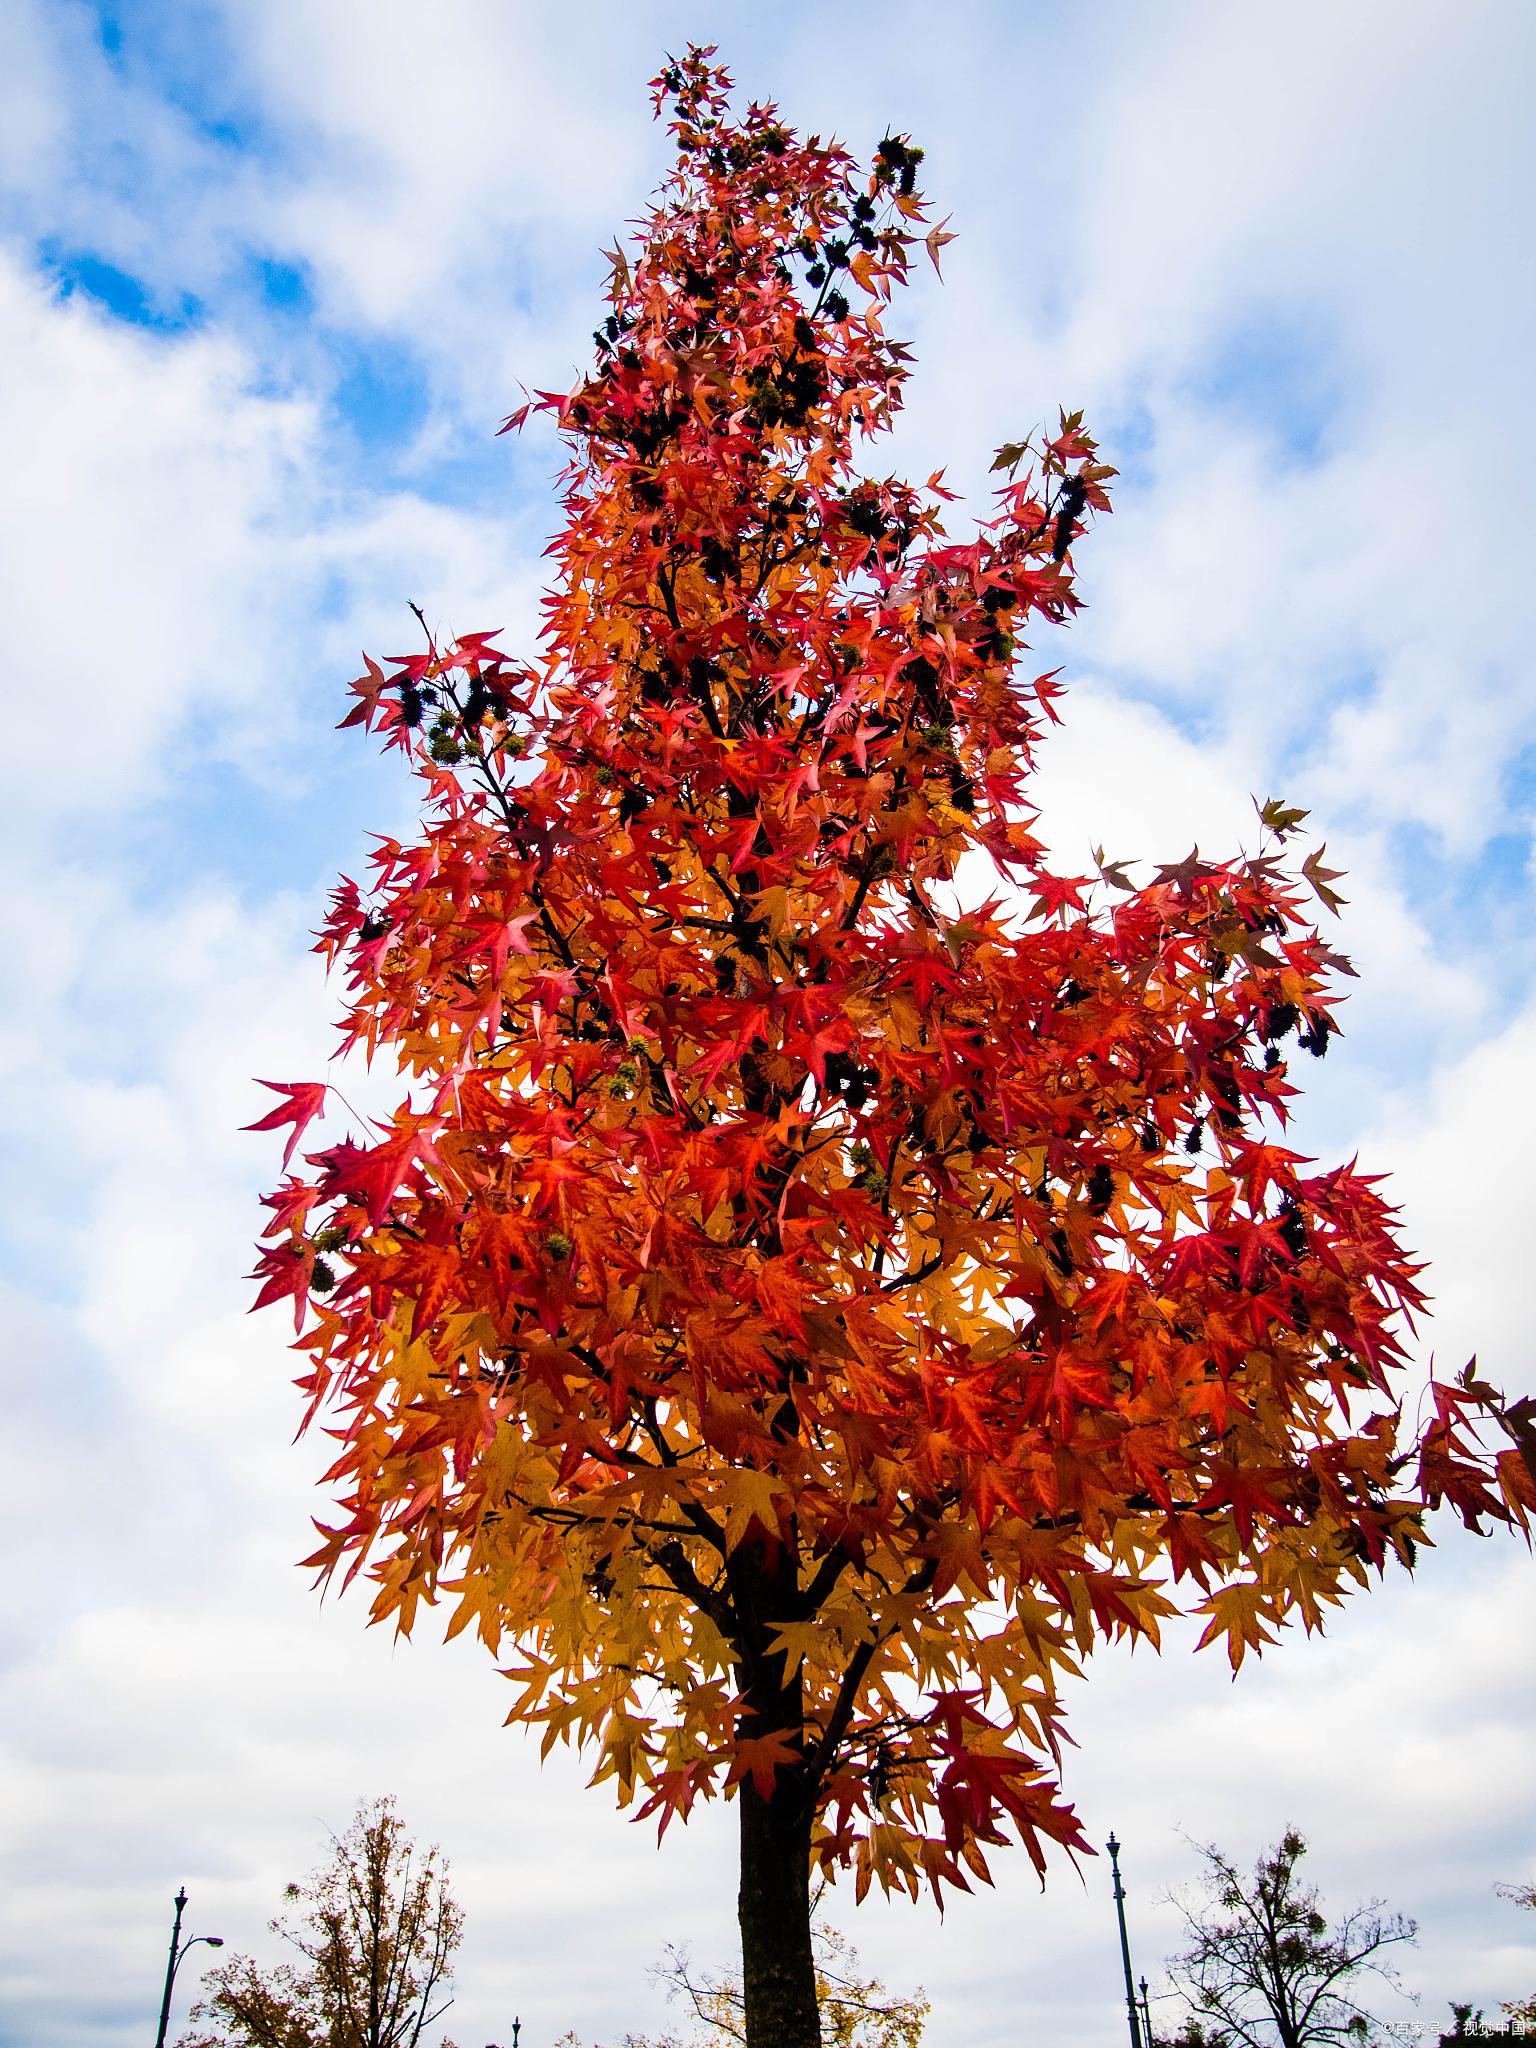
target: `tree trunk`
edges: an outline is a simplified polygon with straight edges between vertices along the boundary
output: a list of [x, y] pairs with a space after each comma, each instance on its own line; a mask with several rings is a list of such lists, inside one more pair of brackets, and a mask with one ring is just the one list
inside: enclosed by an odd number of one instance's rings
[[798, 1785], [781, 1778], [773, 1799], [764, 1801], [748, 1778], [739, 1791], [741, 1870], [738, 1910], [742, 1947], [746, 2048], [822, 2048], [810, 1927], [810, 1823]]

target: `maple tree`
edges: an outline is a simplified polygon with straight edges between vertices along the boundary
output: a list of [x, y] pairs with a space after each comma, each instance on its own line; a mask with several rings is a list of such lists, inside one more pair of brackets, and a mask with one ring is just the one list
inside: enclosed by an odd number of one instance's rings
[[452, 1960], [462, 1938], [463, 1916], [448, 1887], [446, 1865], [435, 1847], [420, 1855], [389, 1798], [359, 1806], [345, 1834], [335, 1839], [329, 1862], [284, 1893], [298, 1921], [274, 1920], [270, 1927], [303, 1961], [264, 1971], [250, 1956], [234, 1955], [205, 1975], [192, 2030], [182, 2036], [176, 2048], [420, 2048], [426, 2030], [448, 2009]]
[[1477, 1378], [1436, 1387], [1427, 1428], [1405, 1428], [1392, 1387], [1418, 1285], [1378, 1182], [1348, 1166], [1318, 1171], [1281, 1142], [1294, 1049], [1328, 1049], [1341, 968], [1307, 905], [1338, 906], [1320, 849], [1293, 876], [1282, 855], [1303, 814], [1270, 804], [1254, 853], [1059, 876], [1034, 833], [1027, 778], [1060, 684], [1019, 668], [1028, 622], [1074, 613], [1073, 549], [1112, 476], [1079, 418], [1000, 450], [995, 514], [963, 542], [943, 532], [944, 485], [863, 476], [854, 455], [898, 410], [909, 357], [883, 320], [915, 254], [944, 247], [915, 186], [921, 151], [892, 134], [867, 167], [756, 103], [736, 117], [712, 52], [694, 50], [655, 81], [679, 156], [635, 247], [617, 246], [594, 366], [572, 391], [534, 397], [571, 450], [539, 658], [516, 660], [479, 632], [365, 669], [346, 720], [409, 756], [423, 783], [420, 835], [380, 841], [364, 881], [341, 882], [319, 945], [347, 985], [342, 1047], [397, 1061], [408, 1090], [394, 1115], [292, 1159], [328, 1090], [287, 1082], [256, 1127], [290, 1132], [259, 1270], [259, 1302], [292, 1302], [308, 1405], [339, 1440], [317, 1569], [372, 1581], [374, 1616], [405, 1630], [435, 1600], [509, 1662], [515, 1720], [595, 1750], [597, 1775], [662, 1826], [719, 1793], [739, 1807], [745, 2039], [793, 2048], [818, 2039], [808, 1894], [813, 1870], [935, 1893], [987, 1875], [986, 1849], [1016, 1834], [1043, 1873], [1048, 1845], [1088, 1847], [1057, 1786], [1062, 1680], [1100, 1640], [1147, 1638], [1183, 1602], [1241, 1658], [1413, 1550], [1437, 1501], [1467, 1520], [1525, 1522], [1536, 1496], [1519, 1443], [1485, 1455], [1472, 1429], [1499, 1397]]
[[1204, 1897], [1192, 1906], [1180, 1902], [1190, 1943], [1167, 1967], [1190, 2011], [1186, 2030], [1169, 2048], [1339, 2048], [1415, 2038], [1419, 2030], [1383, 2021], [1361, 2005], [1362, 1979], [1373, 1975], [1399, 1993], [1402, 1987], [1384, 1952], [1415, 1937], [1415, 1923], [1373, 1901], [1344, 1912], [1331, 1926], [1318, 1892], [1298, 1875], [1308, 1845], [1294, 1827], [1258, 1856], [1250, 1874], [1214, 1845], [1202, 1845]]

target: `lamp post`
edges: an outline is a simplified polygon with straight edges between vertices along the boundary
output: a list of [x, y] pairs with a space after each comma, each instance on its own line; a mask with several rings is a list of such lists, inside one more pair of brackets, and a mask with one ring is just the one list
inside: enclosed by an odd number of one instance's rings
[[1143, 2024], [1145, 2048], [1154, 2048], [1149, 2003], [1147, 1978], [1143, 1974], [1138, 1981], [1140, 1997], [1140, 2008]]
[[1113, 1894], [1116, 1906], [1124, 1975], [1126, 2002], [1131, 2048], [1144, 2048], [1133, 1980], [1124, 1909], [1125, 1894], [1119, 1871], [1118, 1856], [1121, 1845], [1112, 1833], [1106, 1845], [1110, 1856], [1113, 1874]]
[[223, 1937], [192, 1937], [183, 1943], [180, 1938], [182, 1918], [188, 1898], [183, 1885], [174, 1899], [175, 1912], [155, 2048], [165, 2048], [175, 1978], [181, 1962], [192, 1947], [201, 1943], [217, 1948], [223, 1946]]

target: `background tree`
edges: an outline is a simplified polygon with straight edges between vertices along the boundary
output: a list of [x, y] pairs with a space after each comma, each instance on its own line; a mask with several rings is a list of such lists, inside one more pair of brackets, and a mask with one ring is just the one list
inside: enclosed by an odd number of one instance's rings
[[249, 1956], [235, 1955], [205, 1976], [193, 2020], [204, 2023], [183, 2037], [177, 2048], [415, 2048], [451, 2003], [451, 1962], [462, 1936], [462, 1912], [449, 1892], [447, 1866], [434, 1846], [421, 1855], [387, 1797], [359, 1807], [345, 1835], [334, 1840], [331, 1859], [303, 1882], [286, 1888], [297, 1918], [273, 1921], [272, 1929], [304, 1959], [264, 1972]]
[[[813, 1924], [812, 1937], [816, 1971], [816, 1989], [823, 2041], [830, 2048], [920, 2048], [931, 2003], [921, 1990], [905, 1997], [891, 1992], [878, 1977], [865, 1975], [852, 1943], [836, 1930]], [[686, 2048], [720, 2048], [720, 2043], [747, 2041], [744, 1999], [740, 1972], [696, 1972], [683, 1951], [672, 1949], [661, 1978], [691, 2010], [702, 2030]]]
[[[1512, 2027], [1521, 2028], [1536, 2033], [1536, 1992], [1526, 1999], [1503, 2003], [1502, 2009]], [[1500, 1895], [1531, 1911], [1536, 1911], [1536, 1884], [1513, 1884], [1497, 1886]]]
[[[679, 159], [633, 250], [616, 246], [594, 369], [570, 394], [538, 396], [571, 450], [540, 661], [516, 662], [478, 632], [363, 674], [347, 723], [380, 730], [422, 776], [424, 822], [337, 890], [321, 948], [348, 978], [343, 1045], [392, 1057], [409, 1083], [395, 1116], [325, 1144], [273, 1194], [259, 1300], [294, 1303], [309, 1409], [337, 1432], [339, 1509], [312, 1562], [373, 1583], [373, 1615], [404, 1630], [439, 1595], [511, 1665], [514, 1718], [595, 1750], [597, 1775], [662, 1824], [722, 1792], [739, 1807], [744, 2016], [749, 2048], [805, 2048], [819, 2039], [809, 1908], [812, 1868], [917, 1891], [986, 1879], [991, 1844], [1088, 1846], [1055, 1784], [1063, 1679], [1104, 1638], [1155, 1638], [1180, 1589], [1234, 1661], [1415, 1550], [1429, 1505], [1508, 1522], [1536, 1502], [1517, 1449], [1483, 1459], [1468, 1426], [1498, 1398], [1476, 1380], [1436, 1388], [1423, 1436], [1403, 1426], [1392, 1378], [1417, 1283], [1377, 1185], [1347, 1166], [1317, 1173], [1276, 1139], [1292, 1091], [1290, 1050], [1327, 1051], [1341, 962], [1309, 922], [1308, 900], [1337, 904], [1320, 848], [1291, 879], [1278, 855], [1302, 814], [1270, 804], [1253, 853], [1184, 860], [1137, 886], [1121, 863], [1057, 876], [1032, 830], [1026, 778], [1058, 684], [1018, 672], [1026, 623], [1072, 615], [1072, 551], [1110, 476], [1078, 418], [999, 451], [996, 515], [963, 543], [942, 533], [943, 487], [861, 475], [854, 442], [891, 424], [907, 369], [882, 319], [925, 225], [913, 145], [887, 135], [867, 169], [758, 104], [733, 117], [724, 73], [698, 50], [661, 75]], [[288, 1153], [327, 1100], [321, 1084], [285, 1084], [262, 1128], [292, 1124]]]
[[[823, 2039], [828, 2048], [920, 2048], [931, 2003], [921, 1990], [906, 1996], [893, 1993], [876, 1977], [864, 1975], [857, 1953], [844, 1935], [823, 1926], [813, 1925], [816, 1989]], [[658, 2040], [626, 2035], [622, 2048], [723, 2048], [724, 2043], [746, 2041], [745, 2003], [740, 1972], [696, 1970], [684, 1950], [673, 1946], [656, 1974], [672, 1996], [690, 2009], [697, 2029], [688, 2040], [669, 2034]], [[562, 2038], [556, 2048], [583, 2048], [573, 2031]]]
[[1415, 1938], [1415, 1924], [1374, 1901], [1355, 1907], [1331, 1927], [1317, 1891], [1297, 1877], [1307, 1844], [1298, 1832], [1289, 1829], [1277, 1844], [1262, 1853], [1247, 1876], [1217, 1847], [1204, 1845], [1203, 1897], [1194, 1907], [1180, 1902], [1190, 1939], [1188, 1947], [1168, 1964], [1169, 1975], [1191, 2010], [1186, 2031], [1168, 2048], [1331, 2048], [1362, 2048], [1385, 2039], [1409, 2040], [1411, 2032], [1373, 2016], [1359, 2001], [1363, 1980], [1370, 1975], [1401, 1992], [1399, 1980], [1384, 1956], [1388, 1949]]
[[1490, 2031], [1486, 2024], [1483, 2010], [1474, 2006], [1471, 2002], [1449, 2001], [1453, 2024], [1449, 2036], [1442, 2036], [1441, 2040], [1487, 2039]]

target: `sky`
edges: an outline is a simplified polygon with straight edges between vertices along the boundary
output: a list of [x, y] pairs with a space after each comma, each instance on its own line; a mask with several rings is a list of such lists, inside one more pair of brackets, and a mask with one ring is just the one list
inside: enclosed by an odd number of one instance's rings
[[[650, 1968], [675, 1940], [709, 1964], [734, 1952], [733, 1812], [715, 1807], [657, 1847], [564, 1752], [547, 1762], [504, 1719], [506, 1684], [472, 1645], [370, 1632], [357, 1599], [318, 1600], [301, 1571], [325, 1445], [291, 1442], [299, 1411], [280, 1317], [247, 1318], [251, 1245], [274, 1150], [238, 1130], [266, 1107], [252, 1078], [321, 1075], [337, 1003], [308, 947], [330, 880], [411, 813], [399, 770], [335, 725], [361, 654], [409, 647], [414, 601], [440, 626], [533, 647], [559, 451], [542, 432], [495, 438], [522, 386], [562, 387], [583, 369], [613, 234], [640, 214], [666, 163], [645, 81], [689, 39], [717, 42], [745, 92], [866, 153], [890, 125], [923, 143], [929, 194], [959, 237], [893, 315], [918, 356], [904, 420], [871, 469], [949, 476], [957, 528], [984, 509], [991, 451], [1077, 406], [1121, 472], [1116, 509], [1075, 552], [1086, 612], [1044, 648], [1071, 688], [1038, 778], [1047, 839], [1070, 869], [1090, 845], [1160, 860], [1252, 842], [1254, 795], [1305, 805], [1350, 898], [1336, 934], [1362, 976], [1297, 1125], [1306, 1150], [1387, 1171], [1435, 1297], [1418, 1355], [1536, 1392], [1528, 1301], [1536, 1043], [1536, 582], [1527, 559], [1536, 508], [1536, 268], [1529, 249], [1536, 17], [1525, 0], [1293, 0], [1284, 9], [1185, 0], [778, 6], [369, 0], [9, 0], [0, 23], [0, 610], [10, 737], [0, 767], [5, 983], [0, 992], [0, 1515], [0, 2048], [128, 2048], [149, 2038], [177, 1885], [191, 1894], [187, 1928], [275, 1961], [266, 1920], [362, 1799], [394, 1791], [410, 1828], [446, 1851], [469, 1923], [448, 2030], [459, 2044], [606, 2042], [668, 2023]], [[1488, 2007], [1536, 1992], [1536, 1924], [1493, 1888], [1536, 1879], [1536, 1563], [1520, 1544], [1447, 1529], [1426, 1560], [1239, 1676], [1176, 1629], [1160, 1658], [1101, 1653], [1072, 1700], [1066, 1786], [1095, 1842], [1120, 1835], [1134, 1957], [1158, 1993], [1202, 1840], [1245, 1860], [1294, 1824], [1330, 1901], [1380, 1897], [1420, 1922], [1398, 2015], [1437, 2035], [1453, 1997]], [[997, 1857], [997, 1886], [949, 1907], [828, 1900], [872, 1968], [933, 1998], [928, 2048], [1106, 2048], [1125, 2037], [1107, 1860], [1055, 1863], [1043, 1892], [1021, 1851]], [[183, 2020], [204, 1948], [177, 1986]]]

